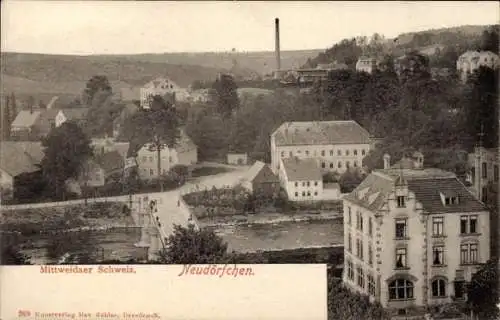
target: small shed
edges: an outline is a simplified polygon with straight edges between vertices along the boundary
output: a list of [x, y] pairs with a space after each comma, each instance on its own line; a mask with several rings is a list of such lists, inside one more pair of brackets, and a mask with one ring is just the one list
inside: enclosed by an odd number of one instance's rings
[[268, 165], [260, 161], [256, 161], [250, 169], [246, 173], [242, 180], [242, 186], [254, 194], [264, 195], [271, 196], [279, 192], [280, 188], [280, 182], [278, 177], [276, 176]]
[[228, 153], [227, 156], [227, 163], [233, 165], [247, 165], [248, 163], [248, 155], [245, 153]]

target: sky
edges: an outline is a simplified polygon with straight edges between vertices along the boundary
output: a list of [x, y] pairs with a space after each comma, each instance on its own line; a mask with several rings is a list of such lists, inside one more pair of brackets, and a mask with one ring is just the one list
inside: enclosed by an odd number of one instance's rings
[[124, 54], [143, 53], [229, 51], [274, 51], [274, 18], [280, 18], [281, 50], [324, 49], [343, 39], [358, 36], [370, 36], [376, 32], [390, 38], [404, 32], [463, 25], [499, 24], [499, 6], [496, 1], [418, 2], [310, 2], [264, 1], [256, 2], [244, 1], [192, 1], [152, 2], [132, 1], [47, 1], [3, 0], [1, 11], [1, 50], [6, 51], [59, 54]]

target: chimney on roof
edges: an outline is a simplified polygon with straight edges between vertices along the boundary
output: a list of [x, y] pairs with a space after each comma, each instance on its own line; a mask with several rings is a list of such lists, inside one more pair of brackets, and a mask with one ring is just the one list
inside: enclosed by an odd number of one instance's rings
[[278, 78], [281, 70], [280, 45], [280, 37], [279, 22], [279, 18], [275, 18], [275, 45], [276, 65], [276, 75]]
[[386, 153], [386, 155], [385, 153], [383, 157], [384, 165], [384, 169], [389, 169], [390, 167], [390, 155]]

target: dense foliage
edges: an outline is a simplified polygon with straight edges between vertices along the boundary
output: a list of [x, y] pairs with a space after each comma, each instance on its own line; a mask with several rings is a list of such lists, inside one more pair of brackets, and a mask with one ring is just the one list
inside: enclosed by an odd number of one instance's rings
[[57, 198], [65, 197], [65, 183], [68, 178], [77, 178], [81, 168], [85, 160], [92, 156], [92, 149], [90, 146], [90, 140], [83, 132], [78, 125], [70, 121], [64, 123], [60, 126], [52, 130], [50, 133], [42, 142], [44, 149], [44, 157], [42, 160], [41, 165], [43, 176], [48, 185], [50, 194]]
[[490, 320], [496, 320], [500, 314], [500, 311], [497, 305], [499, 300], [499, 290], [498, 286], [499, 276], [499, 259], [492, 260], [487, 261], [478, 272], [473, 275], [468, 290], [468, 305], [479, 319]]

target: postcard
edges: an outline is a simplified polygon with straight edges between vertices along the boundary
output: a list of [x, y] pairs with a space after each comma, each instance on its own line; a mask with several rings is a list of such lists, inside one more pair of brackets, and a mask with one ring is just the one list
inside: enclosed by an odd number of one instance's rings
[[499, 318], [499, 131], [499, 12], [497, 2], [477, 2], [123, 1], [9, 1], [2, 1], [0, 108], [0, 319], [50, 320], [245, 319], [279, 320], [390, 319], [495, 319]]

